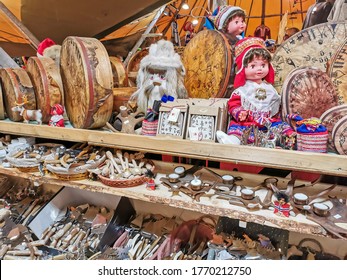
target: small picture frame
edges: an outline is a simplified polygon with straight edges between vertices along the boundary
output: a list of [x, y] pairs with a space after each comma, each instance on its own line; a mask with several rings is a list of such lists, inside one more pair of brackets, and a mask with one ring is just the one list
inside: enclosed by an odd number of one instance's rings
[[[163, 103], [159, 110], [159, 118], [157, 132], [157, 136], [169, 136], [172, 138], [176, 138], [183, 139], [185, 135], [186, 124], [188, 111], [187, 99], [179, 99], [173, 102]], [[175, 114], [175, 118], [172, 118], [171, 113]], [[176, 121], [171, 121], [173, 119]]]
[[193, 98], [189, 98], [189, 105], [190, 107], [195, 106], [203, 106], [218, 107], [220, 108], [217, 126], [217, 130], [220, 130], [226, 133], [229, 122], [228, 117], [229, 117], [228, 110], [228, 106], [227, 104], [229, 100], [229, 98], [212, 98], [207, 99]]
[[[218, 126], [220, 115], [220, 107], [202, 106], [196, 106], [192, 105], [189, 109], [186, 134], [186, 138], [192, 140], [205, 141], [216, 142], [216, 131]], [[190, 135], [189, 131], [194, 131], [194, 135]], [[198, 129], [198, 136], [195, 135]]]

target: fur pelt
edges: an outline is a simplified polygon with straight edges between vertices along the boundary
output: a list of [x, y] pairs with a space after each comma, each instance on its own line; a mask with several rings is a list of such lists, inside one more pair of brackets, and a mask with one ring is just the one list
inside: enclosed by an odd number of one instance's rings
[[169, 41], [161, 40], [156, 44], [152, 44], [149, 50], [149, 54], [141, 60], [137, 78], [137, 90], [132, 95], [130, 99], [137, 101], [138, 110], [146, 113], [148, 108], [152, 108], [154, 100], [160, 100], [163, 94], [170, 95], [176, 99], [183, 98], [187, 98], [188, 96], [184, 83], [185, 69], [178, 54], [174, 50], [173, 44]]

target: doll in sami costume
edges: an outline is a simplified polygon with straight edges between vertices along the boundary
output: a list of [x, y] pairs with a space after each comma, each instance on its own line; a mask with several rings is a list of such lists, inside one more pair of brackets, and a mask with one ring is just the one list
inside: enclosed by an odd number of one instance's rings
[[[279, 95], [273, 86], [275, 72], [271, 64], [271, 55], [267, 49], [264, 42], [261, 38], [251, 37], [247, 37], [236, 43], [235, 50], [237, 70], [234, 82], [234, 89], [228, 102], [228, 111], [231, 117], [228, 129], [228, 135], [235, 139], [235, 137], [241, 139], [243, 133], [246, 128], [257, 127], [261, 130], [280, 125], [281, 123], [281, 133], [291, 137], [295, 133], [289, 125], [281, 121], [279, 114], [281, 99]], [[246, 144], [252, 144], [254, 141], [254, 136], [251, 132]], [[231, 142], [235, 144], [235, 140]]]

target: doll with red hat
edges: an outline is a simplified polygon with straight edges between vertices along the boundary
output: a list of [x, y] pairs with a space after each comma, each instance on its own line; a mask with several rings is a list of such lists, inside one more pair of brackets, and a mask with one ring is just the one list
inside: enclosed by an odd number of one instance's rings
[[[245, 128], [256, 127], [264, 130], [271, 126], [277, 126], [281, 124], [282, 129], [282, 133], [290, 135], [294, 132], [289, 125], [281, 121], [282, 120], [278, 117], [281, 103], [281, 98], [273, 86], [275, 73], [271, 61], [271, 55], [267, 49], [264, 42], [261, 38], [253, 37], [247, 37], [237, 42], [235, 46], [235, 59], [237, 70], [234, 81], [234, 89], [228, 102], [228, 109], [231, 119], [228, 129], [228, 135], [232, 137], [235, 144], [235, 137], [241, 139]], [[254, 135], [251, 133], [247, 144], [252, 144], [254, 141]]]
[[64, 116], [63, 118], [64, 111], [64, 107], [60, 104], [56, 104], [52, 106], [51, 109], [50, 113], [51, 117], [48, 124], [49, 126], [64, 127]]
[[227, 37], [229, 44], [233, 45], [241, 38], [245, 30], [246, 26], [245, 19], [246, 15], [245, 11], [241, 8], [237, 6], [224, 5], [217, 8], [217, 12], [215, 16], [210, 16], [209, 19], [213, 21], [215, 29], [223, 33]]

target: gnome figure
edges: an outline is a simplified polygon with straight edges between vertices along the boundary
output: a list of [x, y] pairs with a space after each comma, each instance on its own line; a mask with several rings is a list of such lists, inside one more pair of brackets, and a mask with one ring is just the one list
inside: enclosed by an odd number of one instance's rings
[[137, 78], [137, 91], [134, 92], [130, 99], [131, 100], [136, 100], [137, 102], [138, 111], [145, 113], [152, 108], [155, 100], [160, 100], [164, 102], [180, 98], [187, 98], [188, 96], [184, 83], [185, 69], [178, 54], [174, 50], [174, 45], [169, 41], [161, 40], [156, 43], [151, 45], [149, 49], [149, 54], [142, 59], [140, 63], [140, 66]]
[[48, 124], [49, 126], [64, 127], [64, 116], [63, 118], [64, 111], [64, 107], [60, 104], [56, 104], [51, 107], [51, 112], [50, 110], [51, 117]]

